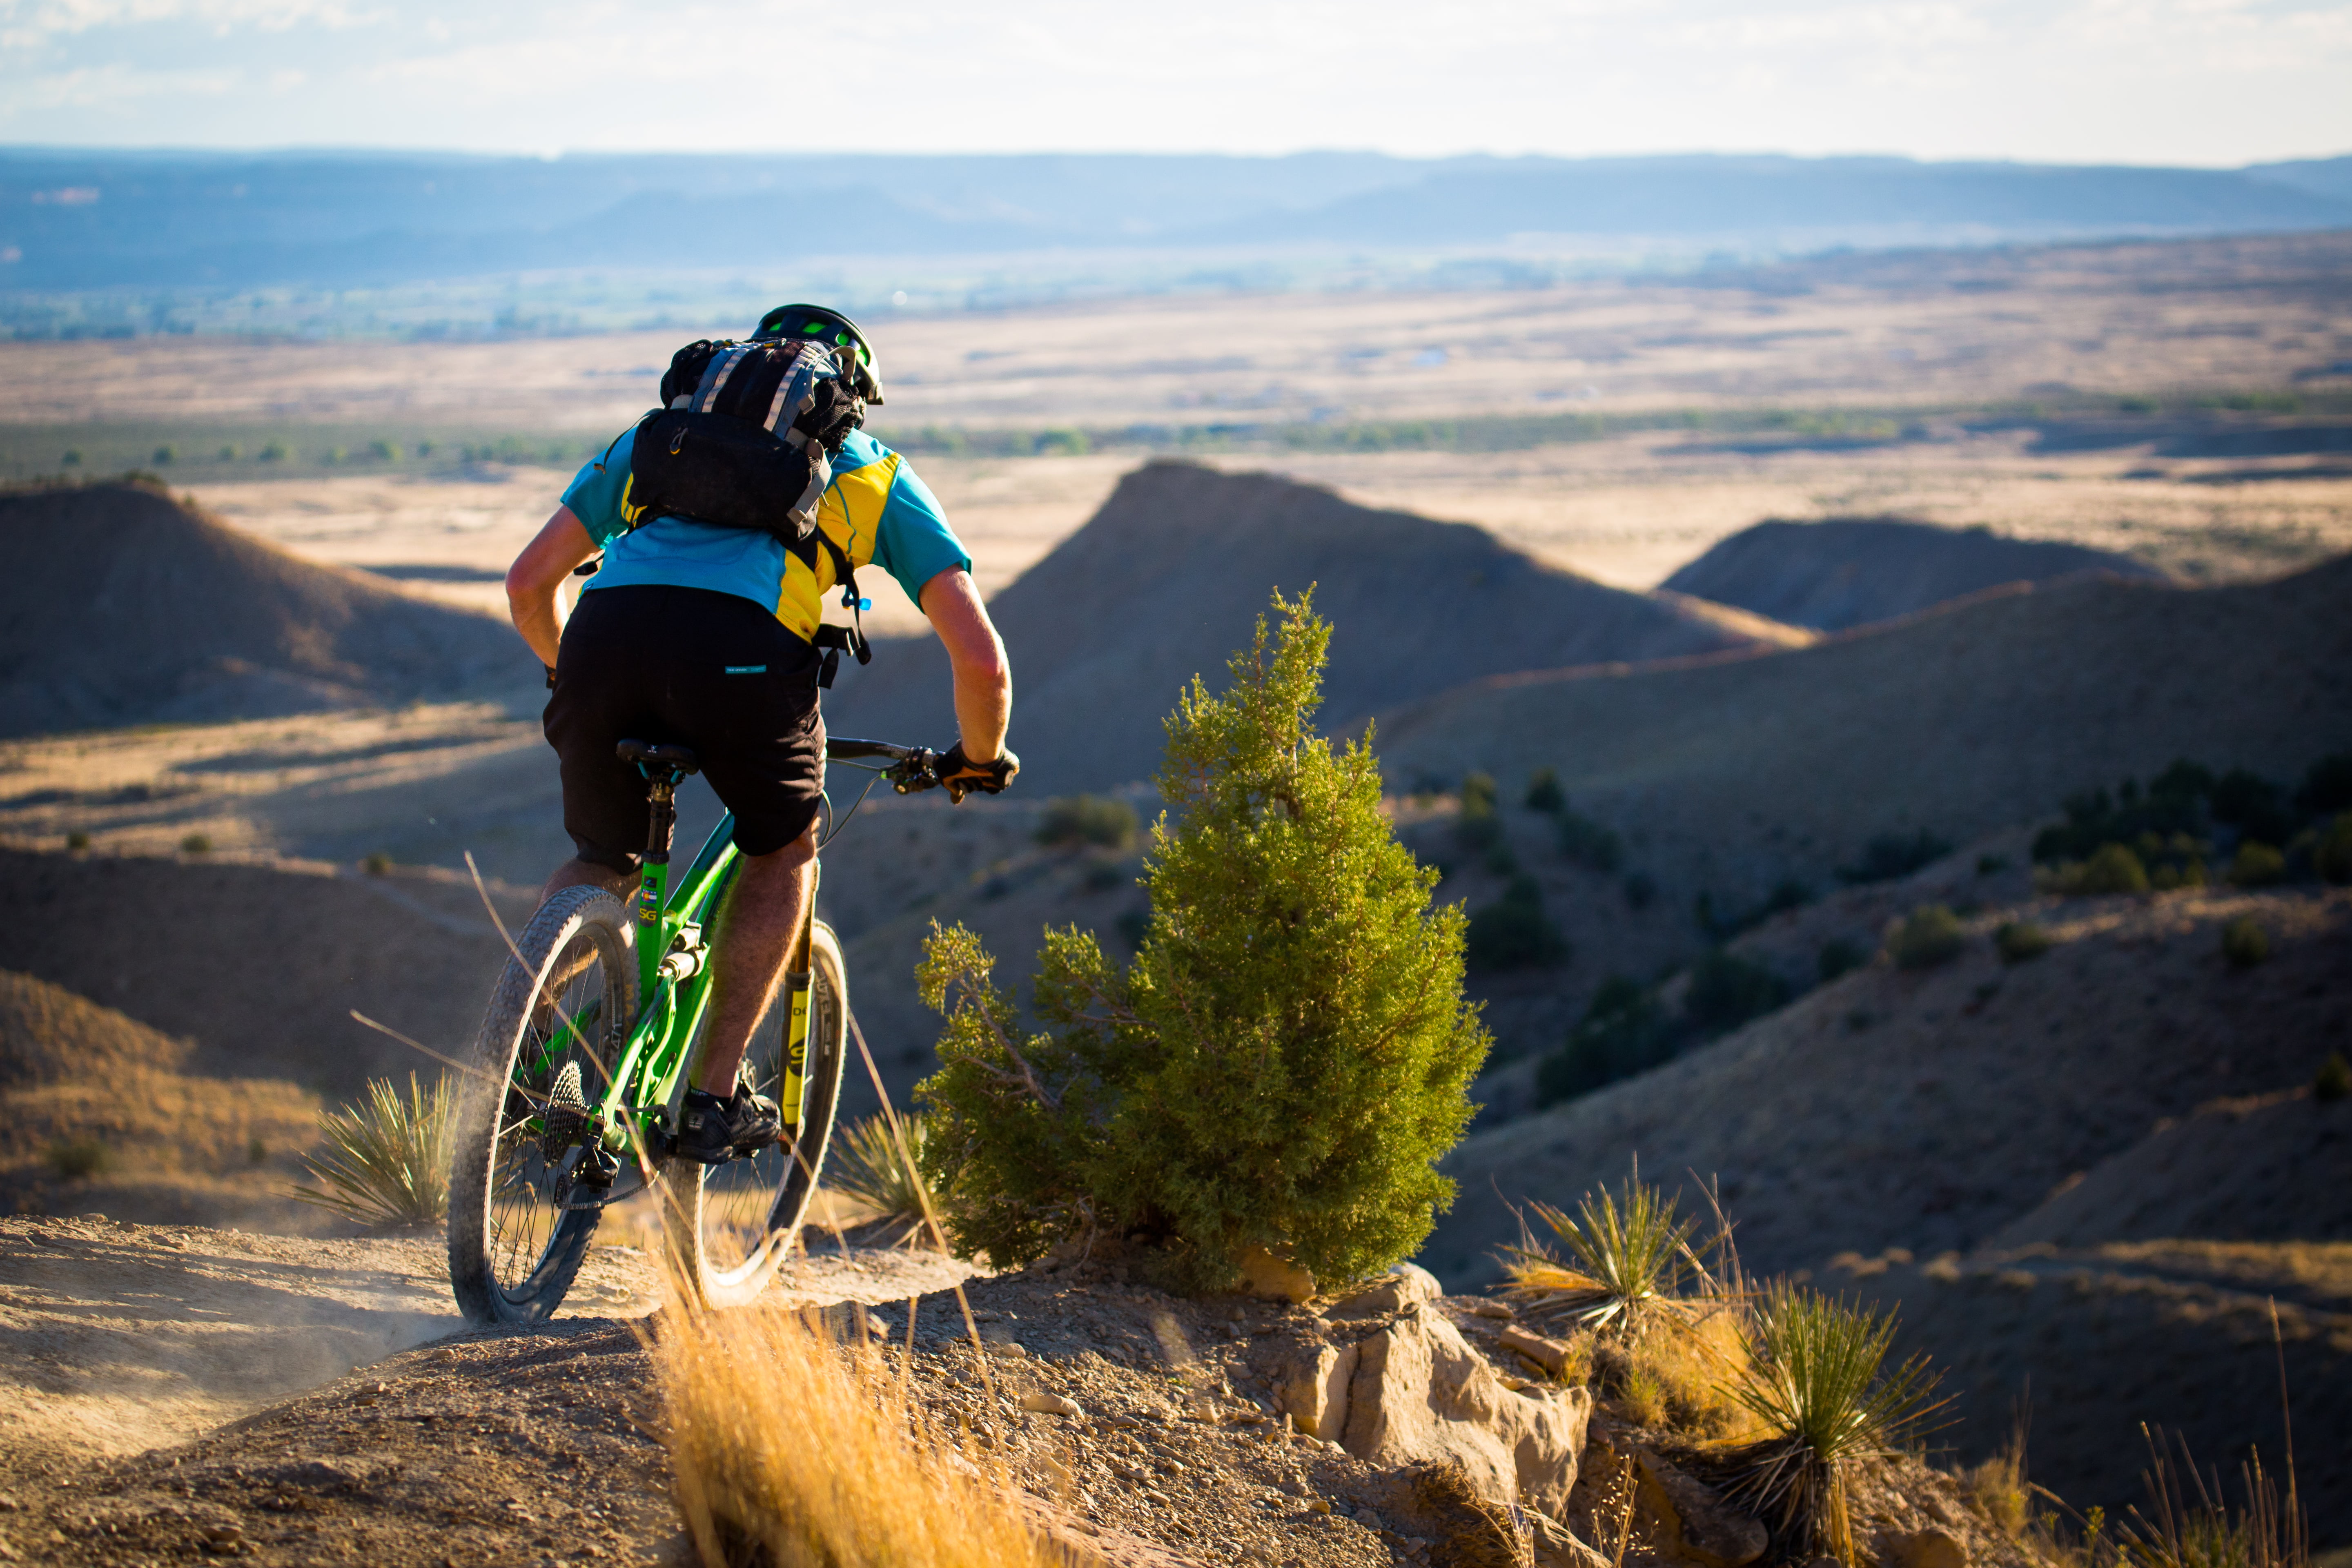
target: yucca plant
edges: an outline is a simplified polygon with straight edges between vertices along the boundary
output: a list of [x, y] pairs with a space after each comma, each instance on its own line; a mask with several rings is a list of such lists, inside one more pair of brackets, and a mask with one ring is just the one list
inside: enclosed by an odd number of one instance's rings
[[321, 1187], [294, 1185], [288, 1195], [372, 1226], [406, 1226], [440, 1222], [446, 1218], [455, 1094], [446, 1077], [427, 1088], [412, 1072], [405, 1098], [389, 1079], [371, 1079], [363, 1100], [344, 1110], [321, 1112], [320, 1121], [327, 1150], [302, 1159]]
[[[895, 1244], [912, 1245], [921, 1238], [937, 1206], [921, 1172], [926, 1145], [926, 1120], [919, 1114], [900, 1115], [896, 1134], [887, 1116], [877, 1113], [844, 1129], [829, 1181], [835, 1191], [866, 1209], [877, 1221], [888, 1226]], [[902, 1153], [898, 1136], [901, 1132], [906, 1144]]]
[[1532, 1320], [1566, 1320], [1635, 1340], [1659, 1317], [1685, 1317], [1691, 1308], [1679, 1295], [1685, 1279], [1705, 1276], [1704, 1265], [1689, 1243], [1697, 1221], [1680, 1216], [1675, 1199], [1630, 1177], [1620, 1196], [1604, 1188], [1581, 1199], [1575, 1217], [1538, 1201], [1531, 1207], [1569, 1256], [1564, 1260], [1550, 1244], [1536, 1241], [1523, 1226], [1520, 1244], [1506, 1249], [1507, 1291]]
[[1751, 1306], [1744, 1340], [1745, 1363], [1727, 1390], [1770, 1434], [1751, 1450], [1752, 1465], [1736, 1489], [1755, 1500], [1760, 1513], [1776, 1516], [1775, 1535], [1799, 1556], [1827, 1554], [1848, 1565], [1856, 1561], [1848, 1497], [1860, 1471], [1897, 1453], [1919, 1434], [1921, 1421], [1948, 1402], [1933, 1397], [1938, 1378], [1917, 1355], [1890, 1371], [1884, 1366], [1896, 1330], [1896, 1318], [1817, 1295], [1786, 1282], [1775, 1282]]

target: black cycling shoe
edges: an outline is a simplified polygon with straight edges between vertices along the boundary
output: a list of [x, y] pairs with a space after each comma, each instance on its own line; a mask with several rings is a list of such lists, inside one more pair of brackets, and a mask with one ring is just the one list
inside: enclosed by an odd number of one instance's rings
[[688, 1089], [681, 1110], [681, 1125], [673, 1151], [677, 1156], [707, 1164], [721, 1163], [779, 1142], [782, 1131], [777, 1104], [739, 1083], [731, 1099], [724, 1100], [699, 1089]]

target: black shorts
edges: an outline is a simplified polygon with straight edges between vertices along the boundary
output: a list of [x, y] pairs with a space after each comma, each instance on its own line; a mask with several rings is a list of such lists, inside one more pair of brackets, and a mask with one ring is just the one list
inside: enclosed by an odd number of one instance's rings
[[734, 843], [746, 856], [769, 854], [796, 841], [815, 819], [824, 779], [824, 734], [816, 686], [819, 654], [754, 602], [734, 595], [680, 586], [629, 585], [586, 591], [563, 631], [553, 693], [545, 709], [544, 732], [560, 757], [565, 827], [583, 861], [633, 873], [641, 863], [650, 820], [646, 781], [614, 753], [624, 739], [686, 745], [698, 753], [702, 774], [735, 818]]

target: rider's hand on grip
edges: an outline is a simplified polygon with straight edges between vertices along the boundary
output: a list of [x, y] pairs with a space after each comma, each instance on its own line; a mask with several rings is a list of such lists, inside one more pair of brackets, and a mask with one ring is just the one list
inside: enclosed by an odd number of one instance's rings
[[966, 758], [961, 740], [940, 759], [936, 771], [940, 783], [948, 789], [952, 799], [959, 804], [965, 795], [975, 790], [991, 794], [1000, 793], [1013, 782], [1020, 769], [1019, 758], [1008, 749], [1003, 750], [994, 761], [981, 764]]

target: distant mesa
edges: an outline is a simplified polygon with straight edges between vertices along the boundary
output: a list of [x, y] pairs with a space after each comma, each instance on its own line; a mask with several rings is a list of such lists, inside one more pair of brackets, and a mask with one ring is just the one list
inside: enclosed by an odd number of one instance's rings
[[2103, 572], [2127, 578], [2163, 580], [2163, 573], [2131, 557], [2072, 544], [2011, 538], [1979, 530], [1956, 530], [1899, 518], [1877, 517], [1801, 521], [1770, 520], [1729, 536], [1665, 580], [1662, 588], [1749, 611], [1799, 626], [1834, 632], [1907, 615], [1991, 587], [2020, 582], [2043, 582], [2084, 572]]
[[[1103, 788], [1156, 774], [1165, 740], [1161, 723], [1194, 674], [1221, 688], [1226, 658], [1245, 644], [1275, 586], [1294, 595], [1314, 584], [1317, 609], [1335, 626], [1320, 726], [1334, 732], [1376, 711], [1484, 676], [1563, 666], [1642, 661], [1805, 642], [1807, 635], [1713, 610], [1605, 586], [1516, 551], [1479, 528], [1355, 505], [1327, 489], [1266, 475], [1231, 475], [1183, 462], [1154, 462], [1126, 477], [1093, 520], [992, 600], [990, 607], [1014, 660], [1019, 706], [1012, 742], [1024, 761], [1024, 784], [1052, 794]], [[930, 741], [953, 735], [946, 667], [936, 643], [925, 637], [888, 646], [827, 705], [834, 731]]]
[[530, 658], [509, 629], [484, 616], [419, 601], [359, 574], [311, 564], [184, 510], [167, 496], [126, 483], [0, 496], [0, 544], [12, 566], [0, 591], [0, 736], [143, 723], [248, 719], [480, 691], [530, 673]]
[[2220, 756], [2272, 776], [2296, 776], [2341, 736], [2352, 679], [2352, 555], [2272, 582], [2205, 588], [2084, 574], [1764, 657], [1650, 669], [1531, 671], [1444, 692], [1380, 714], [1380, 756], [1391, 779], [1483, 769], [1510, 782], [1550, 767], [1580, 809], [1652, 845], [1651, 869], [1668, 882], [1704, 871], [1716, 889], [1758, 898], [1778, 879], [1850, 861], [1873, 834], [1926, 826], [1958, 843], [2046, 812], [2088, 783], [2149, 776], [2180, 755]]

